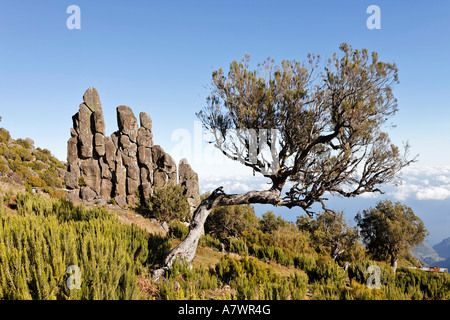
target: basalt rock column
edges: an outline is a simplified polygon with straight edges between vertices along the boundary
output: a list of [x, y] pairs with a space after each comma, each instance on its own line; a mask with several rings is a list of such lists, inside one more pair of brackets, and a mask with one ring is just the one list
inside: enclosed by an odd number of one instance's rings
[[[105, 125], [101, 103], [96, 89], [92, 87], [83, 94], [83, 102], [79, 106], [79, 111], [72, 117], [73, 127], [70, 131], [71, 136], [67, 144], [67, 173], [65, 177], [66, 186], [69, 190], [70, 199], [81, 198], [88, 201], [98, 198], [109, 199], [114, 197], [121, 206], [136, 204], [138, 192], [142, 200], [147, 202], [155, 187], [163, 187], [173, 184], [177, 184], [177, 167], [173, 158], [164, 151], [162, 147], [153, 143], [152, 120], [148, 114], [144, 112], [139, 113], [139, 123], [129, 106], [121, 105], [116, 108], [117, 116], [118, 130], [109, 136], [105, 135]], [[180, 178], [192, 207], [198, 202], [198, 178], [187, 163], [188, 169], [183, 169]]]
[[200, 196], [199, 189], [198, 176], [196, 172], [192, 169], [187, 160], [187, 159], [183, 158], [180, 162], [178, 167], [179, 177], [179, 183], [183, 189], [183, 194], [185, 194], [190, 207], [191, 218], [196, 208], [199, 206], [201, 201]]

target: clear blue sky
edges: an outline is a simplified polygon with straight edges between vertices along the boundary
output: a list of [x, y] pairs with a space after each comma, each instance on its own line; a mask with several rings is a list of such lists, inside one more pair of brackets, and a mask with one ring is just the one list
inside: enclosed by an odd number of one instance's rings
[[[394, 90], [399, 102], [399, 112], [392, 120], [398, 126], [390, 133], [396, 143], [408, 140], [412, 144], [414, 153], [420, 153], [420, 164], [433, 166], [450, 164], [450, 79], [450, 2], [441, 0], [419, 1], [391, 1], [370, 0], [338, 1], [332, 0], [312, 1], [142, 1], [63, 0], [53, 1], [20, 0], [0, 2], [0, 114], [3, 118], [1, 125], [9, 130], [15, 138], [32, 137], [37, 146], [50, 149], [60, 160], [65, 160], [72, 115], [77, 112], [84, 91], [91, 85], [98, 89], [103, 106], [108, 134], [116, 130], [115, 107], [121, 104], [129, 105], [136, 112], [145, 111], [153, 117], [154, 140], [168, 151], [175, 145], [170, 136], [178, 127], [193, 131], [194, 113], [200, 110], [208, 93], [207, 88], [213, 68], [227, 67], [232, 60], [240, 60], [247, 52], [255, 63], [269, 56], [279, 62], [283, 59], [303, 60], [308, 52], [315, 52], [325, 58], [338, 50], [339, 43], [346, 42], [355, 47], [378, 52], [381, 60], [397, 62], [399, 69], [400, 83]], [[374, 4], [381, 8], [381, 30], [370, 30], [366, 27], [367, 7]], [[81, 10], [81, 30], [68, 30], [66, 8], [71, 5], [78, 5]], [[204, 167], [196, 166], [196, 170], [205, 175]]]

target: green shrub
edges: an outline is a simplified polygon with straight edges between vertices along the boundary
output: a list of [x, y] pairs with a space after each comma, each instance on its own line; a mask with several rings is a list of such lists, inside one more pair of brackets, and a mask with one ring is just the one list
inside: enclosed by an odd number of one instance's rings
[[29, 141], [28, 140], [19, 138], [15, 142], [19, 145], [26, 149], [31, 149], [31, 145]]
[[158, 298], [170, 300], [175, 300], [188, 299], [192, 300], [203, 299], [207, 299], [207, 292], [217, 289], [219, 285], [219, 281], [216, 276], [209, 271], [201, 267], [192, 268], [176, 259], [165, 280], [158, 283], [160, 294]]
[[226, 242], [227, 244], [227, 251], [243, 255], [247, 255], [249, 253], [248, 248], [245, 242], [242, 240], [231, 237], [229, 238], [228, 238]]
[[5, 211], [4, 204], [3, 196], [1, 194], [0, 197], [0, 219], [5, 215]]
[[33, 175], [33, 173], [29, 167], [23, 162], [21, 160], [17, 159], [18, 160], [8, 160], [8, 162], [10, 169], [14, 172], [18, 174], [22, 181], [27, 181], [28, 178]]
[[160, 220], [166, 221], [170, 221], [176, 219], [187, 221], [189, 217], [190, 213], [190, 208], [186, 197], [183, 193], [182, 187], [179, 185], [170, 185], [165, 187], [160, 188], [156, 188], [147, 203], [147, 207], [151, 214], [156, 218]]
[[46, 182], [42, 179], [36, 176], [33, 175], [29, 177], [27, 181], [28, 184], [33, 187], [42, 187], [47, 186]]
[[171, 245], [170, 238], [156, 234], [150, 234], [148, 240], [148, 258], [147, 265], [152, 266], [161, 265], [164, 259], [167, 255], [171, 249]]
[[4, 128], [0, 128], [0, 143], [8, 144], [10, 139], [11, 139], [10, 133], [5, 129]]
[[304, 271], [307, 273], [312, 272], [312, 271], [316, 266], [316, 262], [317, 258], [316, 255], [312, 254], [299, 254], [294, 257], [294, 266], [299, 269]]
[[30, 162], [29, 165], [30, 168], [37, 173], [47, 167], [40, 161], [32, 161], [34, 162]]
[[8, 164], [3, 158], [4, 157], [0, 157], [0, 173], [9, 173], [10, 170]]
[[[33, 198], [33, 195], [18, 195], [18, 208], [21, 214], [4, 216], [0, 220], [0, 292], [0, 299], [139, 299], [139, 290], [137, 284], [137, 269], [148, 260], [148, 236], [145, 231], [134, 225], [129, 226], [120, 223], [117, 218], [110, 216], [106, 219], [98, 214], [97, 208], [91, 211], [85, 208], [88, 219], [79, 219], [79, 213], [61, 215], [61, 211], [69, 208], [66, 203], [59, 200]], [[77, 265], [81, 271], [81, 289], [69, 289], [66, 284], [68, 277], [66, 270], [69, 265]]]
[[371, 275], [367, 273], [367, 268], [371, 265], [375, 265], [379, 267], [381, 272], [380, 277], [380, 281], [381, 285], [387, 286], [391, 284], [395, 284], [395, 276], [391, 268], [386, 263], [366, 260], [361, 260], [363, 261], [352, 262], [347, 269], [348, 277], [357, 281], [362, 284], [366, 284], [368, 278]]
[[395, 283], [397, 287], [401, 289], [401, 291], [409, 295], [413, 299], [419, 299], [422, 293], [422, 299], [431, 300], [450, 300], [450, 275], [445, 273], [425, 272], [421, 270], [417, 270], [405, 268], [398, 268], [395, 278]]
[[258, 218], [255, 213], [254, 207], [250, 205], [234, 205], [230, 206], [225, 206], [213, 209], [211, 213], [206, 220], [205, 225], [205, 233], [210, 234], [214, 237], [218, 238], [221, 242], [225, 242], [227, 238], [231, 237], [240, 238], [244, 231], [249, 230], [258, 226]]
[[203, 235], [202, 235], [199, 241], [199, 245], [201, 246], [205, 246], [210, 247], [216, 250], [221, 251], [222, 248], [220, 240], [212, 237], [211, 235], [207, 234]]
[[189, 228], [181, 222], [178, 220], [174, 220], [169, 222], [169, 236], [172, 236], [170, 237], [182, 240], [186, 237], [189, 232]]
[[323, 263], [317, 262], [316, 267], [308, 272], [308, 276], [311, 281], [322, 283], [330, 282], [334, 284], [339, 287], [345, 285], [345, 278], [346, 276], [343, 269], [335, 262], [332, 260]]
[[62, 185], [62, 180], [59, 176], [59, 175], [54, 168], [49, 168], [44, 172], [40, 173], [40, 178], [46, 182], [47, 186], [55, 188], [60, 188]]

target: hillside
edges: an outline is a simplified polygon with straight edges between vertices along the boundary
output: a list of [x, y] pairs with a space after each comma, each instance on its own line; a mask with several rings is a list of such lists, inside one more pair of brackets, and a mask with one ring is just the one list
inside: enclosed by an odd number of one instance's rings
[[[36, 148], [30, 139], [12, 139], [6, 129], [0, 129], [2, 170], [0, 182], [0, 294], [0, 299], [221, 299], [343, 300], [364, 299], [450, 299], [450, 274], [430, 274], [406, 268], [419, 263], [410, 255], [400, 261], [396, 275], [385, 261], [374, 261], [359, 241], [351, 236], [354, 232], [340, 216], [314, 219], [305, 217], [295, 225], [268, 211], [260, 219], [251, 205], [230, 206], [214, 209], [207, 220], [192, 267], [177, 263], [164, 279], [153, 281], [152, 272], [159, 267], [167, 253], [186, 236], [189, 230], [184, 218], [190, 211], [186, 196], [179, 192], [179, 186], [169, 186], [157, 189], [148, 202], [121, 208], [112, 202], [75, 204], [64, 197], [65, 190], [61, 189], [65, 165], [52, 156], [50, 151]], [[380, 267], [380, 289], [370, 289], [365, 285], [370, 275], [366, 270], [372, 265]], [[68, 266], [78, 266], [81, 274], [75, 291], [68, 283]], [[336, 239], [345, 239], [345, 248], [333, 260], [332, 255]], [[433, 256], [429, 249], [423, 256]], [[37, 193], [32, 192], [31, 187], [38, 187]], [[329, 223], [333, 224], [333, 234], [330, 230]]]
[[435, 264], [444, 260], [431, 246], [426, 243], [422, 245], [412, 249], [411, 252], [412, 255], [419, 260], [426, 266], [435, 266], [438, 264]]
[[450, 237], [443, 240], [439, 243], [433, 246], [433, 248], [437, 253], [439, 256], [445, 259], [450, 258]]
[[20, 186], [24, 186], [40, 188], [48, 193], [52, 193], [63, 186], [66, 169], [64, 164], [53, 156], [49, 150], [40, 148], [34, 146], [34, 141], [29, 138], [16, 140], [11, 137], [9, 132], [5, 128], [0, 128], [0, 180]]

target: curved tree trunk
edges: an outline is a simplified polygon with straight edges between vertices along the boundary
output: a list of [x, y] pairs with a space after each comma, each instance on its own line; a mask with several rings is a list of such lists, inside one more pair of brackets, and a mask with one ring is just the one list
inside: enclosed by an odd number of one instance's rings
[[174, 262], [178, 259], [188, 264], [190, 264], [194, 258], [200, 237], [204, 232], [204, 224], [212, 209], [207, 203], [202, 202], [197, 208], [194, 213], [193, 218], [190, 225], [190, 229], [188, 234], [184, 240], [171, 250], [165, 259], [163, 267], [155, 271], [153, 277], [154, 280], [158, 280], [167, 271], [171, 268]]
[[165, 259], [162, 267], [154, 271], [153, 276], [153, 280], [157, 280], [164, 275], [166, 271], [170, 270], [177, 258], [185, 263], [190, 264], [194, 258], [200, 237], [204, 232], [204, 224], [212, 209], [222, 206], [243, 204], [256, 203], [268, 203], [276, 205], [282, 201], [279, 197], [282, 188], [274, 188], [264, 191], [252, 191], [242, 194], [226, 195], [222, 190], [222, 186], [214, 191], [208, 198], [204, 199], [194, 212], [190, 225], [188, 234], [184, 240], [171, 250]]

